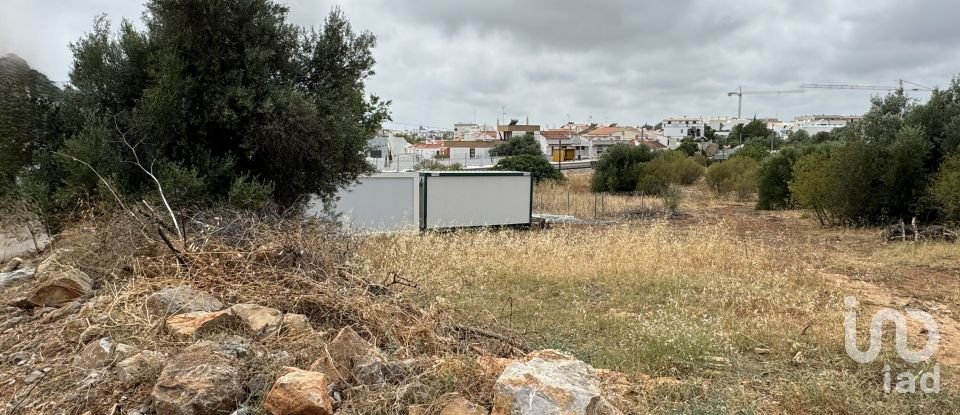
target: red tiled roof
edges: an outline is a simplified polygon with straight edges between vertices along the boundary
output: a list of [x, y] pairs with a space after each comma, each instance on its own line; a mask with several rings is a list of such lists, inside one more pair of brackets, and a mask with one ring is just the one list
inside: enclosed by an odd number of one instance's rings
[[547, 139], [565, 139], [570, 138], [571, 134], [569, 130], [561, 129], [551, 129], [549, 130], [540, 131], [542, 136]]
[[655, 150], [667, 148], [668, 147], [664, 145], [658, 141], [654, 140], [641, 140], [641, 144], [647, 147], [652, 150]]
[[598, 136], [609, 136], [617, 132], [623, 131], [624, 127], [600, 127], [589, 132], [583, 135]]
[[414, 148], [424, 148], [422, 149], [431, 148], [442, 148], [444, 147], [442, 143], [418, 143], [413, 145]]

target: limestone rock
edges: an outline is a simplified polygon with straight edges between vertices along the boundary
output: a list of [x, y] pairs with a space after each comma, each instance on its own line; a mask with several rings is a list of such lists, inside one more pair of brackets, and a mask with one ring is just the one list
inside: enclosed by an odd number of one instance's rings
[[0, 273], [8, 273], [18, 269], [19, 265], [23, 262], [21, 258], [17, 257], [13, 257], [4, 264], [0, 269]]
[[132, 352], [132, 348], [125, 344], [113, 342], [110, 338], [105, 337], [95, 341], [91, 342], [84, 347], [74, 359], [73, 365], [83, 369], [99, 369], [108, 365], [114, 361]]
[[0, 290], [31, 278], [35, 275], [35, 270], [31, 268], [23, 268], [15, 270], [0, 272]]
[[262, 335], [277, 332], [283, 319], [283, 313], [278, 310], [256, 304], [236, 304], [229, 309], [253, 332], [258, 335]]
[[281, 323], [282, 331], [285, 333], [299, 334], [312, 332], [313, 328], [307, 316], [300, 314], [288, 313], [283, 316]]
[[511, 363], [504, 370], [495, 384], [493, 415], [553, 414], [596, 415], [618, 413], [601, 396], [601, 383], [594, 368], [583, 362], [554, 350], [534, 354], [529, 360]]
[[325, 377], [322, 373], [302, 370], [294, 368], [285, 368], [281, 375], [274, 384], [264, 401], [264, 408], [274, 415], [329, 415], [333, 413], [332, 403], [328, 394], [328, 389]]
[[24, 383], [27, 384], [31, 384], [39, 380], [44, 377], [45, 373], [41, 371], [33, 370], [35, 371], [30, 372], [24, 379]]
[[462, 397], [458, 397], [449, 403], [441, 410], [440, 415], [485, 415], [489, 413], [485, 408], [470, 401]]
[[344, 327], [337, 335], [328, 346], [328, 354], [331, 360], [330, 361], [336, 371], [347, 378], [342, 380], [349, 381], [355, 378], [355, 369], [360, 366], [375, 364], [385, 360], [379, 350], [361, 337], [351, 327]]
[[368, 356], [366, 358], [357, 362], [353, 370], [354, 378], [358, 384], [371, 385], [387, 383], [397, 383], [414, 374], [416, 368], [420, 365], [420, 361], [413, 359], [408, 359], [400, 361], [387, 361], [377, 356]]
[[33, 305], [38, 306], [57, 307], [72, 301], [91, 292], [93, 287], [93, 282], [87, 274], [74, 268], [66, 267], [68, 268], [58, 269], [56, 274], [50, 275], [51, 270], [37, 288], [28, 296], [27, 300]]
[[239, 326], [240, 320], [233, 312], [231, 308], [226, 310], [210, 312], [200, 311], [174, 315], [167, 318], [165, 323], [168, 330], [173, 334], [180, 337], [190, 337], [210, 332], [216, 330], [224, 329]]
[[236, 366], [236, 360], [215, 352], [217, 345], [211, 342], [201, 342], [187, 348], [179, 355], [169, 359], [155, 384], [151, 395], [157, 415], [178, 415], [229, 414], [245, 399], [241, 369]]
[[146, 305], [149, 311], [154, 315], [163, 316], [186, 313], [199, 312], [209, 312], [221, 310], [225, 307], [218, 299], [204, 292], [197, 290], [191, 286], [187, 285], [168, 288], [154, 293], [149, 296], [146, 301]]
[[343, 386], [344, 383], [350, 379], [349, 372], [345, 372], [341, 373], [336, 367], [332, 360], [325, 356], [322, 356], [313, 362], [309, 368], [310, 371], [318, 372], [324, 374], [329, 385]]
[[148, 350], [144, 350], [132, 356], [122, 360], [116, 365], [116, 371], [119, 381], [125, 384], [134, 384], [144, 380], [145, 377], [151, 373], [157, 374], [163, 366], [166, 355], [159, 352]]

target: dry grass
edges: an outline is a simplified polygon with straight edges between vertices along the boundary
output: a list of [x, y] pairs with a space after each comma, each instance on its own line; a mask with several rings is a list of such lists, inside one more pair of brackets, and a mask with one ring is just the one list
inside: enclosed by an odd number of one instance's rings
[[664, 213], [662, 199], [648, 196], [632, 195], [595, 194], [590, 192], [590, 173], [572, 173], [567, 176], [568, 180], [563, 183], [547, 182], [539, 184], [535, 190], [534, 205], [534, 212], [574, 216], [581, 219], [596, 219], [619, 218], [635, 216], [658, 216]]
[[[59, 262], [78, 266], [98, 281], [96, 296], [84, 300], [79, 310], [60, 314], [50, 309], [23, 313], [12, 307], [0, 312], [0, 323], [14, 317], [26, 317], [0, 337], [4, 362], [8, 353], [27, 351], [34, 356], [29, 367], [0, 366], [2, 379], [22, 379], [30, 369], [51, 368], [50, 374], [31, 386], [18, 381], [0, 383], [5, 410], [20, 413], [110, 413], [116, 409], [125, 413], [148, 401], [153, 382], [130, 385], [118, 384], [108, 368], [91, 378], [91, 372], [74, 367], [73, 358], [81, 349], [80, 332], [90, 326], [99, 327], [102, 335], [135, 348], [164, 352], [172, 356], [199, 340], [223, 340], [234, 335], [250, 336], [232, 328], [191, 339], [179, 339], [165, 332], [162, 316], [148, 314], [145, 304], [147, 295], [164, 288], [186, 283], [213, 294], [226, 304], [253, 303], [307, 316], [316, 332], [308, 334], [279, 333], [251, 341], [254, 357], [241, 368], [250, 393], [247, 402], [237, 402], [250, 407], [257, 413], [264, 413], [259, 401], [282, 366], [307, 367], [324, 352], [324, 347], [342, 327], [350, 326], [394, 359], [431, 357], [420, 371], [397, 385], [361, 386], [345, 390], [341, 410], [356, 413], [403, 413], [410, 404], [435, 404], [455, 392], [489, 405], [493, 380], [479, 376], [473, 357], [483, 353], [508, 355], [514, 350], [499, 343], [455, 332], [451, 313], [439, 306], [420, 308], [392, 294], [401, 286], [380, 285], [383, 281], [356, 273], [352, 263], [358, 240], [325, 223], [258, 218], [230, 213], [192, 217], [188, 258], [190, 265], [183, 268], [162, 243], [151, 238], [122, 216], [95, 221], [58, 237]], [[0, 292], [0, 301], [9, 302], [30, 288], [26, 285]], [[40, 317], [44, 311], [56, 317]]]
[[[369, 238], [361, 248], [369, 274], [397, 273], [420, 281], [424, 291], [410, 294], [425, 304], [437, 300], [452, 304], [468, 321], [502, 331], [521, 333], [532, 346], [565, 349], [599, 367], [621, 370], [640, 378], [668, 376], [680, 382], [655, 382], [638, 397], [637, 410], [666, 413], [860, 413], [946, 412], [957, 406], [959, 396], [950, 384], [937, 396], [881, 394], [882, 364], [860, 365], [847, 358], [843, 346], [841, 298], [848, 292], [822, 275], [823, 269], [864, 260], [860, 252], [844, 253], [868, 236], [872, 231], [822, 230], [796, 212], [757, 213], [746, 204], [718, 199], [693, 187], [684, 190], [689, 200], [680, 211], [694, 220], [630, 220], [627, 214], [617, 224], [591, 227], [555, 227], [541, 231], [468, 231], [448, 233], [381, 235]], [[593, 195], [586, 192], [587, 178], [577, 177], [565, 184], [538, 187], [542, 211], [577, 215], [578, 209], [565, 210], [565, 195], [592, 203]], [[636, 206], [657, 204], [624, 197], [614, 204], [622, 214]], [[954, 258], [935, 249], [926, 254], [948, 263]], [[944, 377], [949, 379], [953, 370], [946, 367]]]

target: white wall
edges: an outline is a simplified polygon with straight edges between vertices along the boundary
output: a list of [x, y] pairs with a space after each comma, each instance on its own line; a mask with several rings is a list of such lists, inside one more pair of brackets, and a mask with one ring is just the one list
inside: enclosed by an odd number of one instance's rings
[[532, 178], [529, 174], [521, 176], [497, 176], [477, 174], [449, 176], [440, 175], [426, 177], [426, 225], [428, 229], [456, 227], [512, 225], [519, 224], [529, 224], [531, 204], [531, 184]]
[[[418, 179], [415, 173], [381, 173], [376, 175], [361, 177], [359, 182], [347, 190], [342, 190], [337, 194], [338, 200], [332, 203], [333, 212], [339, 214], [341, 223], [352, 230], [382, 231], [417, 230], [418, 226], [419, 203], [418, 196]], [[315, 199], [307, 209], [307, 215], [320, 216], [324, 214], [323, 207]]]

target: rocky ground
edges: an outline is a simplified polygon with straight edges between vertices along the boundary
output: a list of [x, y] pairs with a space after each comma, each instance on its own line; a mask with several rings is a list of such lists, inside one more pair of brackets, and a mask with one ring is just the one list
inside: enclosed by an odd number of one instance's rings
[[139, 223], [116, 217], [79, 225], [54, 238], [52, 246], [39, 257], [9, 260], [0, 272], [0, 412], [11, 414], [275, 414], [390, 413], [429, 414], [629, 414], [643, 383], [619, 373], [597, 369], [568, 355], [552, 350], [530, 351], [512, 335], [458, 324], [453, 313], [439, 304], [424, 310], [402, 300], [395, 292], [417, 287], [397, 276], [358, 275], [351, 264], [356, 241], [325, 224], [217, 216], [194, 217], [183, 241], [164, 241]]

